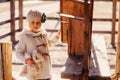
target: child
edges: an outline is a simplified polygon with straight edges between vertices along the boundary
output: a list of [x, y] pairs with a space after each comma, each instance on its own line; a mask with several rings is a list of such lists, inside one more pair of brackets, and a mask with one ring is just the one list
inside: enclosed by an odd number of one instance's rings
[[[42, 13], [37, 10], [30, 10], [27, 15], [28, 27], [29, 28], [25, 30], [21, 33], [19, 42], [16, 49], [16, 56], [21, 60], [26, 63], [27, 66], [32, 67], [36, 65], [34, 58], [33, 60], [33, 55], [34, 51], [36, 51], [43, 55], [44, 59], [41, 63], [42, 63], [42, 66], [40, 71], [39, 74], [33, 76], [33, 75], [28, 74], [26, 75], [28, 79], [29, 80], [50, 80], [51, 78], [51, 64], [50, 60], [49, 51], [48, 47], [52, 45], [53, 44], [54, 44], [58, 41], [60, 34], [60, 30], [58, 30], [57, 34], [50, 39], [48, 37], [47, 33], [43, 27], [42, 26], [42, 22], [44, 22], [46, 16], [41, 14]], [[26, 53], [27, 54], [31, 55], [29, 57], [25, 57]], [[29, 72], [26, 73], [30, 72], [27, 70], [29, 68], [25, 69]], [[33, 72], [31, 71], [31, 73], [35, 73]]]

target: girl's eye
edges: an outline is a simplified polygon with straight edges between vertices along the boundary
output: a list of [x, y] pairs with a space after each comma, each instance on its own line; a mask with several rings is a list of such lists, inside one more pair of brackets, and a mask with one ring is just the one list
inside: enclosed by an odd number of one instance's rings
[[33, 24], [36, 22], [31, 22]]
[[36, 22], [37, 25], [41, 24], [39, 23], [41, 22]]
[[40, 22], [31, 22], [32, 25], [37, 24], [35, 25], [40, 25]]

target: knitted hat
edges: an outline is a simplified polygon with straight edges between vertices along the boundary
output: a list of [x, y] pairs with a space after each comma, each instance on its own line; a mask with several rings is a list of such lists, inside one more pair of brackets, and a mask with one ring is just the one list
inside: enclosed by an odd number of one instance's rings
[[35, 18], [40, 18], [41, 21], [41, 12], [37, 10], [30, 10], [27, 15], [27, 20], [30, 21]]

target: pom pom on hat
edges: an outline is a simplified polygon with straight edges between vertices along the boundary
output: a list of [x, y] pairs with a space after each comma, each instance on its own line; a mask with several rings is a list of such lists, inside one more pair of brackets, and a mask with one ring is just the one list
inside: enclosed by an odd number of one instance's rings
[[41, 21], [41, 12], [37, 10], [30, 10], [27, 15], [27, 20], [30, 21], [35, 18], [39, 18]]

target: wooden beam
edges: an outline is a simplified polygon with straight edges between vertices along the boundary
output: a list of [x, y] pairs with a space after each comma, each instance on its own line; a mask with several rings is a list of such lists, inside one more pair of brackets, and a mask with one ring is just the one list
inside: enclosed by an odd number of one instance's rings
[[3, 80], [3, 70], [2, 67], [3, 69], [2, 63], [3, 65], [2, 61], [1, 50], [1, 45], [0, 48], [0, 80]]
[[118, 80], [118, 79], [120, 75], [120, 1], [119, 4], [119, 21], [118, 32], [118, 36], [117, 47], [117, 51], [116, 60], [115, 73], [115, 77], [114, 75], [113, 80]]
[[11, 27], [11, 41], [14, 42], [15, 40], [15, 2], [16, 1], [12, 0], [10, 2], [10, 10], [11, 22], [10, 29]]
[[[0, 66], [1, 66], [0, 71], [0, 77], [1, 75], [0, 80], [13, 80], [12, 79], [12, 43], [10, 42], [5, 43], [7, 42], [0, 42], [0, 59], [1, 57], [0, 62], [1, 65]], [[1, 69], [2, 69], [2, 70], [1, 71]], [[2, 76], [2, 79], [1, 78]]]
[[113, 0], [113, 9], [112, 13], [113, 11], [112, 16], [112, 29], [111, 40], [111, 44], [114, 45], [115, 45], [115, 32], [116, 20], [116, 9], [117, 5], [116, 7], [117, 1], [118, 0]]
[[19, 2], [19, 30], [22, 31], [23, 27], [23, 0], [18, 0]]
[[88, 0], [84, 0], [84, 12], [85, 26], [85, 34], [84, 32], [85, 36], [85, 42], [86, 42], [85, 46], [86, 50], [84, 55], [84, 59], [83, 72], [82, 80], [88, 80], [89, 72], [89, 63], [90, 59], [89, 61], [90, 57], [90, 50], [89, 52], [90, 48], [89, 50], [90, 46], [90, 41], [89, 41], [91, 36], [90, 31], [91, 26], [90, 23], [89, 18], [91, 17], [89, 17], [91, 13], [90, 14], [91, 10], [90, 12], [91, 9], [89, 9]]

